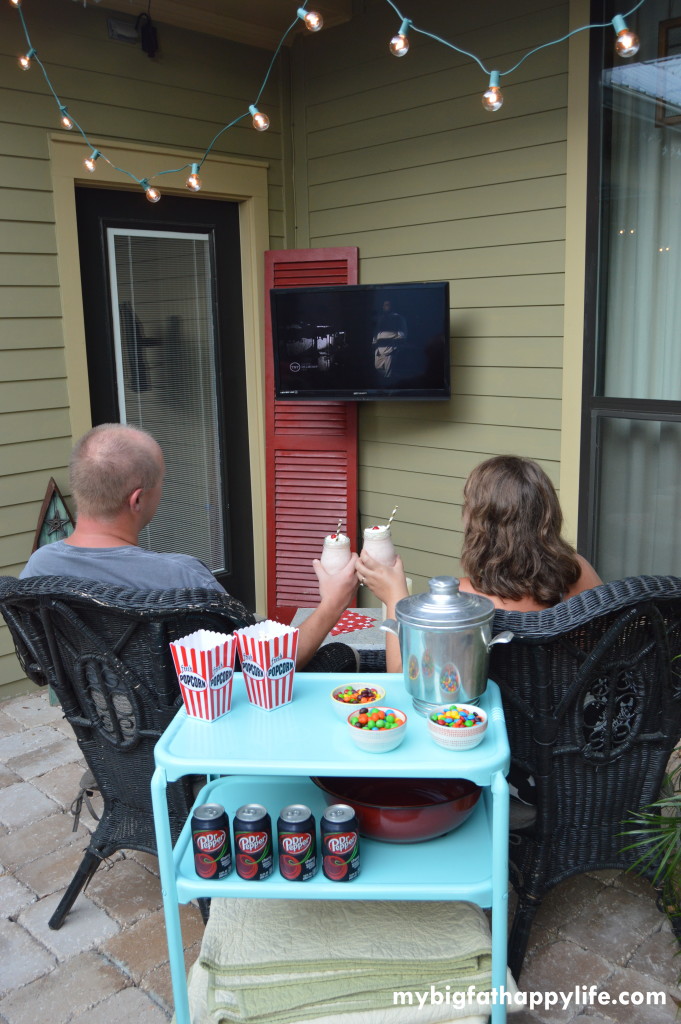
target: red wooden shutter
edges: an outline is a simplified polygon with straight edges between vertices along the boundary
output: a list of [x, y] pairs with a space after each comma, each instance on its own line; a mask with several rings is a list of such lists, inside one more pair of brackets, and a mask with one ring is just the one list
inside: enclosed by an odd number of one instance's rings
[[267, 499], [267, 615], [282, 621], [291, 621], [297, 607], [309, 607], [318, 604], [318, 583], [310, 561], [320, 555], [324, 536], [335, 530], [339, 519], [343, 519], [353, 550], [357, 550], [357, 405], [351, 402], [277, 402], [274, 397], [274, 371], [270, 295], [270, 288], [285, 287], [356, 284], [358, 279], [358, 250], [354, 247], [268, 251], [265, 256], [266, 334], [266, 477]]

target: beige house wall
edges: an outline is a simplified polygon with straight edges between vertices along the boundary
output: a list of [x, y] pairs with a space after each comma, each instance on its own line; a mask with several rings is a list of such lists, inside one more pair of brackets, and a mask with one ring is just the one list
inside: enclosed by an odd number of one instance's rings
[[[462, 486], [471, 468], [492, 454], [515, 453], [538, 459], [557, 485], [561, 484], [561, 458], [568, 464], [567, 516], [574, 537], [580, 403], [572, 401], [581, 370], [584, 256], [582, 223], [570, 235], [569, 301], [566, 305], [566, 208], [569, 200], [583, 221], [585, 179], [581, 174], [586, 121], [568, 110], [568, 100], [580, 108], [587, 89], [585, 52], [566, 43], [537, 52], [501, 82], [506, 102], [497, 114], [486, 113], [479, 101], [488, 81], [476, 63], [430, 39], [412, 33], [409, 55], [396, 60], [386, 45], [399, 26], [386, 4], [375, 2], [349, 25], [305, 42], [304, 61], [294, 62], [297, 236], [297, 245], [359, 245], [361, 283], [448, 279], [450, 283], [453, 393], [449, 403], [369, 403], [360, 410], [360, 508], [363, 525], [385, 520], [395, 504], [400, 508], [392, 530], [416, 589], [424, 589], [430, 575], [459, 571]], [[488, 67], [506, 70], [530, 49], [568, 32], [569, 5], [523, 1], [462, 7], [442, 0], [415, 14], [417, 23], [481, 57]], [[580, 78], [580, 89], [569, 90], [568, 68]], [[576, 146], [568, 137], [568, 116], [572, 132], [584, 136]], [[573, 314], [566, 331], [566, 309]]]
[[[99, 159], [95, 175], [88, 175], [81, 162], [90, 152], [80, 136], [57, 130], [58, 110], [38, 67], [22, 74], [15, 59], [26, 48], [16, 11], [0, 4], [0, 491], [0, 574], [17, 575], [28, 557], [49, 476], [54, 476], [68, 501], [67, 462], [72, 441], [91, 425], [75, 217], [74, 183], [138, 189], [141, 203], [147, 203], [140, 187]], [[113, 162], [140, 177], [196, 159], [224, 124], [244, 111], [259, 88], [272, 56], [269, 52], [164, 27], [159, 30], [161, 50], [153, 62], [139, 48], [113, 42], [107, 37], [106, 14], [98, 7], [34, 0], [25, 10], [31, 38], [59, 93], [92, 140]], [[284, 245], [282, 146], [278, 68], [264, 96], [273, 125], [267, 134], [253, 132], [248, 120], [222, 135], [202, 171], [202, 196], [240, 200], [243, 286], [258, 605], [264, 607], [265, 581], [264, 549], [263, 326], [263, 251]], [[26, 687], [4, 622], [0, 631], [0, 699]], [[185, 194], [184, 173], [160, 178], [161, 191]]]

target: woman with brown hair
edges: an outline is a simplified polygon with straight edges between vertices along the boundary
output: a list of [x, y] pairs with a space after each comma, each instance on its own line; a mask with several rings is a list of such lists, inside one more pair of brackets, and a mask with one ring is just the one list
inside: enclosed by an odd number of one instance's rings
[[[486, 596], [499, 608], [521, 611], [535, 611], [552, 606], [602, 582], [591, 565], [561, 537], [563, 518], [556, 491], [547, 475], [535, 461], [516, 456], [495, 456], [478, 465], [470, 474], [465, 484], [463, 509], [464, 539], [460, 562], [467, 575], [460, 579], [460, 590]], [[362, 552], [357, 563], [358, 578], [386, 605], [388, 617], [394, 617], [396, 603], [408, 594], [402, 561], [399, 557], [393, 567], [386, 568]], [[401, 661], [398, 646], [389, 636], [387, 644], [387, 671], [401, 671]]]
[[591, 565], [561, 537], [563, 516], [555, 489], [543, 469], [534, 461], [516, 456], [496, 456], [478, 465], [470, 474], [465, 484], [463, 510], [464, 538], [460, 561], [467, 576], [460, 580], [460, 590], [488, 596], [498, 608], [529, 611], [550, 607], [602, 582]]

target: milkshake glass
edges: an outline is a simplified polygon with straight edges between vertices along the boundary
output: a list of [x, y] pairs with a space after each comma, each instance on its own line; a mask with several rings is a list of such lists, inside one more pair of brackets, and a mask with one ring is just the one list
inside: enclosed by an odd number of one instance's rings
[[323, 548], [320, 559], [322, 567], [330, 574], [335, 574], [345, 567], [350, 560], [351, 556], [350, 540], [348, 536], [342, 533], [335, 533], [324, 537]]
[[391, 530], [389, 525], [376, 525], [364, 529], [363, 550], [378, 562], [387, 566], [394, 566], [397, 556], [391, 537]]

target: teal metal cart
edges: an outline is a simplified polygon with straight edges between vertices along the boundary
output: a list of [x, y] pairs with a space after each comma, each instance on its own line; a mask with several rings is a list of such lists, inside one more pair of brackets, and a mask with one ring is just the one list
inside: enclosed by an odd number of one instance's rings
[[[295, 677], [293, 703], [269, 712], [250, 706], [241, 674], [235, 675], [232, 711], [214, 723], [196, 721], [180, 710], [154, 749], [157, 767], [152, 780], [152, 797], [177, 1024], [190, 1024], [179, 906], [195, 898], [237, 897], [375, 900], [377, 892], [387, 892], [393, 900], [468, 900], [492, 909], [492, 987], [499, 993], [506, 984], [508, 853], [508, 773], [510, 754], [498, 687], [491, 681], [479, 703], [489, 714], [489, 726], [481, 745], [467, 752], [443, 750], [430, 739], [425, 719], [411, 709], [401, 674], [372, 674], [371, 682], [386, 687], [387, 700], [406, 711], [409, 718], [405, 740], [394, 752], [366, 754], [354, 745], [345, 725], [330, 706], [330, 689], [348, 681], [348, 675], [301, 673]], [[348, 885], [330, 881], [320, 872], [305, 884], [287, 881], [276, 871], [263, 882], [244, 881], [234, 872], [219, 882], [196, 876], [188, 821], [173, 850], [168, 819], [166, 783], [195, 773], [206, 773], [210, 779], [197, 798], [197, 805], [211, 800], [225, 805], [231, 823], [235, 810], [247, 801], [265, 804], [275, 824], [279, 810], [288, 803], [309, 804], [318, 822], [326, 803], [323, 793], [310, 781], [309, 776], [457, 777], [470, 779], [485, 789], [473, 814], [454, 832], [426, 843], [401, 845], [362, 840], [360, 876]], [[507, 1017], [504, 1003], [492, 1006], [492, 1024], [501, 1024]]]

